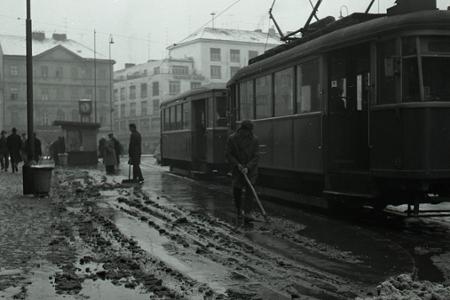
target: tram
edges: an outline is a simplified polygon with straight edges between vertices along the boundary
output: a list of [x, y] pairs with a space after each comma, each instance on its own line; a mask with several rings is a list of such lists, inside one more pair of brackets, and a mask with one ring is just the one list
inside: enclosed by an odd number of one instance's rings
[[298, 192], [323, 196], [337, 200], [343, 199], [358, 205], [368, 204], [380, 208], [390, 204], [415, 204], [418, 210], [419, 203], [441, 201], [442, 197], [450, 197], [450, 11], [436, 10], [436, 1], [416, 1], [398, 0], [396, 5], [383, 14], [355, 13], [339, 20], [318, 26], [300, 38], [273, 49], [250, 61], [250, 65], [240, 70], [228, 83], [231, 128], [236, 128], [243, 119], [253, 120], [255, 133], [259, 139], [261, 149], [259, 185], [264, 193], [281, 190], [295, 201], [303, 201]]
[[227, 167], [224, 151], [228, 133], [228, 120], [227, 115], [228, 107], [227, 90], [225, 84], [209, 84], [181, 94], [168, 101], [161, 104], [161, 159], [162, 165], [168, 165], [175, 171], [191, 175], [198, 174], [207, 174], [213, 172], [226, 173]]

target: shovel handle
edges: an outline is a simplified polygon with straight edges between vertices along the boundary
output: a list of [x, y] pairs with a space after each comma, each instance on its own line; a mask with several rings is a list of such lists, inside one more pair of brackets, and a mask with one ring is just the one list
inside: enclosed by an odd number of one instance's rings
[[259, 207], [264, 218], [267, 219], [267, 215], [265, 210], [260, 200], [254, 187], [248, 177], [246, 173], [242, 172], [243, 175], [248, 185], [252, 191], [253, 194]]

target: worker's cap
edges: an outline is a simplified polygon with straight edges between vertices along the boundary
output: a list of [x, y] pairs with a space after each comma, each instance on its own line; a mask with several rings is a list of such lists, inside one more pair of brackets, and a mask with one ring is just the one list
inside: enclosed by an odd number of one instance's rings
[[240, 126], [241, 129], [252, 130], [253, 130], [253, 123], [249, 120], [246, 120], [242, 121], [242, 122]]

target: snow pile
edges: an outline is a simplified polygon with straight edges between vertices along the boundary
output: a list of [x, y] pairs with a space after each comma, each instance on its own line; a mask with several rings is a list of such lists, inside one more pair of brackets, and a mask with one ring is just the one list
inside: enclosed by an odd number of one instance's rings
[[396, 277], [393, 277], [377, 286], [377, 292], [378, 296], [359, 298], [357, 300], [418, 300], [424, 299], [429, 300], [445, 300], [450, 299], [450, 287], [438, 283], [434, 283], [427, 281], [414, 281], [410, 274], [403, 274]]

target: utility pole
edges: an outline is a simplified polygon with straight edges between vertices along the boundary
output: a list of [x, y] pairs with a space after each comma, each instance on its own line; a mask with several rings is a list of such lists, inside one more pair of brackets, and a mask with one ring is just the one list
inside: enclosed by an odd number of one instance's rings
[[112, 92], [113, 94], [112, 81], [113, 65], [111, 59], [111, 47], [114, 42], [112, 35], [110, 33], [109, 42], [109, 62], [110, 66], [109, 73], [109, 82], [110, 106], [110, 129], [112, 133], [113, 131], [113, 103], [112, 96], [113, 98]]
[[96, 31], [94, 28], [94, 123], [97, 123], [97, 82], [97, 71], [96, 52]]
[[214, 29], [214, 25], [215, 15], [217, 15], [213, 12], [210, 14], [212, 18], [212, 29]]
[[28, 148], [29, 151], [28, 156], [30, 162], [34, 156], [34, 133], [33, 98], [33, 74], [32, 41], [32, 32], [31, 9], [31, 5], [30, 0], [26, 0], [27, 17], [26, 22], [26, 61], [27, 83], [27, 122]]

